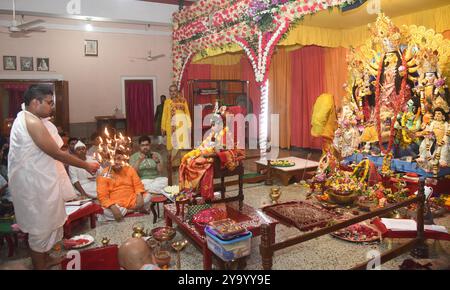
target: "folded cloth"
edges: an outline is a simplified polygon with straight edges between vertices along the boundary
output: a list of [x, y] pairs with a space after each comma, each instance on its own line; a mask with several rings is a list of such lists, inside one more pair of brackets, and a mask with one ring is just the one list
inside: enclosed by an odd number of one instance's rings
[[71, 239], [64, 239], [63, 241], [63, 245], [65, 249], [70, 249], [76, 246], [81, 245], [82, 245], [89, 242], [89, 240], [85, 239], [79, 239], [75, 240]]

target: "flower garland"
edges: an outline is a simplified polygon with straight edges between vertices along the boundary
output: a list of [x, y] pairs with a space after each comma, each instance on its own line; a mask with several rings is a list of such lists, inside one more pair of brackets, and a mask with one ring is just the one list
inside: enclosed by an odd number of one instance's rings
[[364, 182], [366, 179], [368, 175], [370, 162], [369, 163], [369, 159], [364, 159], [366, 160], [363, 160], [357, 165], [353, 171], [352, 176], [356, 176], [357, 173], [362, 166], [365, 165], [364, 171], [362, 177], [360, 178], [359, 179], [360, 182]]
[[[271, 3], [265, 11], [254, 10], [269, 15], [273, 25], [260, 26], [257, 18], [250, 16], [249, 8], [260, 0], [242, 0], [238, 1], [222, 0], [201, 0], [173, 15], [173, 53], [174, 65], [173, 72], [174, 81], [180, 81], [187, 54], [194, 54], [211, 47], [221, 47], [234, 42], [236, 38], [245, 39], [257, 35], [258, 31], [265, 33], [277, 28], [277, 23], [294, 22], [306, 15], [335, 6], [341, 6], [348, 3], [352, 3], [356, 0], [262, 0]], [[271, 51], [282, 36], [278, 37], [279, 33], [285, 34], [288, 30], [284, 28], [281, 32], [275, 32], [277, 37], [263, 40], [269, 44], [270, 50], [261, 52], [265, 54], [258, 68], [270, 65]], [[260, 82], [264, 81], [265, 69], [259, 76]]]
[[192, 53], [190, 53], [185, 59], [180, 73], [179, 76], [179, 78], [176, 83], [177, 83], [178, 92], [179, 91], [181, 90], [181, 86], [182, 80], [184, 73], [186, 65], [189, 63], [192, 56]]
[[185, 8], [180, 11], [173, 14], [173, 23], [180, 24], [185, 23], [191, 19], [197, 18], [201, 16], [210, 14], [213, 12], [231, 5], [237, 0], [201, 0], [194, 3], [190, 6]]
[[[378, 71], [376, 82], [376, 88], [375, 92], [376, 100], [376, 105], [375, 112], [377, 124], [377, 130], [379, 142], [379, 146], [381, 151], [384, 155], [391, 151], [395, 134], [394, 135], [395, 127], [395, 123], [391, 119], [390, 130], [390, 134], [388, 143], [388, 147], [385, 149], [383, 146], [383, 142], [381, 132], [381, 127], [380, 110], [381, 101], [380, 96], [381, 90], [381, 86], [380, 82], [381, 78], [381, 73], [383, 66], [383, 61], [381, 61], [379, 66]], [[399, 95], [396, 94], [393, 99], [395, 100], [394, 107], [394, 119], [396, 115], [397, 116], [403, 104], [406, 99], [407, 83], [407, 74], [406, 69], [402, 78], [401, 88]], [[407, 64], [404, 55], [402, 55], [402, 66], [406, 68]], [[381, 59], [384, 60], [384, 54]]]
[[237, 44], [242, 47], [249, 59], [255, 74], [255, 80], [260, 83], [264, 83], [268, 77], [268, 72], [270, 65], [271, 61], [271, 57], [274, 51], [276, 44], [289, 27], [289, 21], [287, 20], [280, 23], [274, 33], [268, 33], [264, 34], [260, 31], [257, 36], [258, 40], [257, 54], [255, 51], [245, 39], [238, 37], [234, 38]]

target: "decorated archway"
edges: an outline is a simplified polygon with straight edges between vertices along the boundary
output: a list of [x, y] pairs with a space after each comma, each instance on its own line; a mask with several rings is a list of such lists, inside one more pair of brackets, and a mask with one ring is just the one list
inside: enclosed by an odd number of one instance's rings
[[263, 159], [267, 150], [268, 100], [268, 86], [267, 77], [274, 48], [291, 27], [301, 21], [303, 17], [326, 9], [341, 8], [353, 4], [356, 0], [233, 0], [229, 1], [223, 0], [201, 0], [173, 15], [173, 73], [174, 81], [180, 89], [183, 79], [183, 75], [187, 65], [195, 54], [204, 52], [207, 48], [222, 48], [231, 44], [237, 44], [244, 50], [252, 66], [255, 75], [255, 79], [260, 87], [261, 95], [261, 105], [259, 123], [259, 148]]

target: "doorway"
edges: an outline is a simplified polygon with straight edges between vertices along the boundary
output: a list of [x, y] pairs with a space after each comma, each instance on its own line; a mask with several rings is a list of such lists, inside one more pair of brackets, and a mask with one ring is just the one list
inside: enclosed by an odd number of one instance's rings
[[127, 131], [130, 136], [147, 135], [152, 135], [154, 132], [154, 116], [155, 78], [148, 78], [144, 79], [138, 78], [123, 78], [123, 86], [124, 104], [127, 121]]
[[49, 85], [55, 93], [55, 112], [53, 117], [55, 125], [61, 127], [62, 130], [69, 133], [69, 106], [68, 85], [67, 81], [36, 79], [37, 80], [5, 79], [0, 79], [0, 133], [8, 137], [13, 122], [18, 112], [21, 111], [21, 105], [23, 102], [23, 95], [30, 86], [36, 84], [40, 84]]

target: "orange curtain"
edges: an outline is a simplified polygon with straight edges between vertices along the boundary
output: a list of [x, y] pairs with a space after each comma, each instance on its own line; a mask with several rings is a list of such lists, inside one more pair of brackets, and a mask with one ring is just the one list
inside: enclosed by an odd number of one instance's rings
[[335, 104], [336, 108], [340, 108], [341, 106], [342, 97], [345, 96], [345, 90], [343, 86], [347, 81], [348, 72], [346, 60], [348, 49], [340, 47], [338, 48], [324, 48], [324, 93], [329, 93], [334, 96]]
[[283, 148], [290, 148], [291, 130], [291, 78], [292, 72], [289, 52], [284, 48], [278, 48], [278, 51], [273, 55], [270, 67], [269, 74], [269, 114], [279, 114], [279, 138], [280, 136], [279, 145]]
[[241, 80], [241, 66], [239, 62], [238, 64], [232, 65], [211, 65], [211, 79], [216, 80]]
[[[211, 80], [241, 80], [242, 71], [240, 63], [232, 65], [211, 65]], [[228, 90], [228, 95], [231, 96], [234, 94], [231, 92], [237, 92], [241, 91], [241, 83], [229, 83], [226, 89]], [[230, 104], [231, 99], [225, 101], [225, 103]]]

